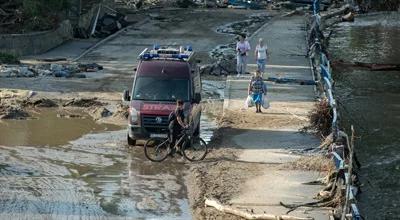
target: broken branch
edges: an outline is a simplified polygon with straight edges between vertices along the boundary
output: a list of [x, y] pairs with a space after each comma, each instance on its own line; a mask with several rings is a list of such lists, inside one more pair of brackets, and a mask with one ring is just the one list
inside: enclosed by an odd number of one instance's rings
[[258, 214], [250, 213], [246, 211], [239, 210], [222, 204], [218, 201], [214, 199], [207, 199], [206, 197], [205, 201], [205, 205], [213, 207], [218, 210], [222, 212], [231, 214], [239, 216], [246, 219], [252, 219], [273, 220], [311, 220], [315, 219], [311, 217], [298, 217], [286, 215], [282, 215], [264, 214]]

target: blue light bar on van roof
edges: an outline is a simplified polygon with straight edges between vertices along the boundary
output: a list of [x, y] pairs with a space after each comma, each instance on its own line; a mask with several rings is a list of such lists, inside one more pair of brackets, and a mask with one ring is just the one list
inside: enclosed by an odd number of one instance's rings
[[154, 50], [156, 50], [160, 49], [160, 45], [158, 44], [154, 44], [153, 47]]
[[188, 59], [189, 57], [189, 55], [187, 54], [163, 54], [159, 55], [161, 54], [148, 53], [144, 53], [141, 57], [143, 59], [149, 59], [162, 57], [166, 58], [183, 59]]
[[192, 46], [191, 45], [187, 45], [185, 49], [188, 51], [193, 51]]

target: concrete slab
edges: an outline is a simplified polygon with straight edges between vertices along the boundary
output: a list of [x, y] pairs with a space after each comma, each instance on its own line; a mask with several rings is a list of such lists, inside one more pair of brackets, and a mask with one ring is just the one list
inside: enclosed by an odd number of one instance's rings
[[258, 130], [252, 130], [233, 137], [232, 140], [238, 145], [244, 148], [238, 158], [238, 160], [250, 162], [269, 163], [285, 163], [293, 161], [300, 158], [300, 156], [294, 154], [291, 150], [308, 148], [312, 147], [316, 147], [319, 145], [319, 141], [316, 137], [299, 133], [295, 130], [264, 130], [260, 129]]
[[[318, 172], [306, 171], [281, 170], [273, 169], [265, 169], [263, 174], [245, 183], [240, 194], [231, 199], [230, 204], [237, 208], [252, 209], [256, 213], [262, 213], [264, 212], [276, 215], [284, 215], [289, 209], [286, 208], [280, 205], [280, 201], [286, 204], [298, 204], [316, 201], [312, 198], [321, 190], [321, 186], [305, 185], [301, 183], [312, 181], [322, 176]], [[301, 217], [311, 216], [315, 219], [329, 219], [327, 211], [320, 208], [306, 208], [302, 207], [295, 211], [290, 213], [290, 215]]]
[[77, 57], [86, 50], [94, 44], [100, 40], [98, 39], [75, 39], [67, 42], [42, 54], [38, 55], [29, 56], [23, 57], [22, 61], [28, 61], [34, 59], [55, 58], [65, 58], [69, 60], [71, 60]]

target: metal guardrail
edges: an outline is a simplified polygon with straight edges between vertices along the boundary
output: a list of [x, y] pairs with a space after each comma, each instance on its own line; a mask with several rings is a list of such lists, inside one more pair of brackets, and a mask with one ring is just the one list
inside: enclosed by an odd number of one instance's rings
[[333, 149], [332, 154], [332, 158], [336, 165], [336, 169], [344, 171], [343, 174], [345, 192], [345, 201], [341, 208], [342, 210], [341, 220], [361, 220], [362, 218], [357, 206], [355, 197], [358, 191], [357, 187], [353, 185], [352, 177], [354, 176], [353, 169], [354, 148], [353, 141], [354, 131], [352, 127], [352, 133], [353, 131], [351, 142], [348, 136], [345, 132], [339, 130], [338, 121], [338, 111], [334, 94], [333, 82], [330, 62], [326, 55], [322, 50], [320, 35], [321, 33], [320, 26], [321, 28], [321, 17], [319, 9], [320, 0], [314, 0], [312, 7], [313, 9], [313, 13], [311, 17], [311, 23], [310, 36], [314, 38], [309, 40], [309, 54], [312, 66], [316, 73], [316, 77], [319, 82], [322, 95], [326, 97], [332, 112], [332, 124], [331, 131], [335, 142], [338, 137], [342, 137], [346, 139], [347, 143], [348, 153], [347, 155], [341, 155]]

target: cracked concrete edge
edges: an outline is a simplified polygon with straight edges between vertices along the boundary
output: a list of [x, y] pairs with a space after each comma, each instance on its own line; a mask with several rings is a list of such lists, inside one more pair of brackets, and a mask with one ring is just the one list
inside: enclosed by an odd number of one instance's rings
[[75, 62], [79, 60], [86, 55], [91, 52], [98, 47], [111, 40], [115, 38], [125, 31], [129, 28], [136, 25], [137, 26], [139, 26], [149, 21], [149, 19], [145, 19], [141, 21], [131, 25], [126, 26], [128, 27], [123, 28], [116, 32], [112, 34], [98, 42], [93, 45], [78, 56], [70, 61]]

